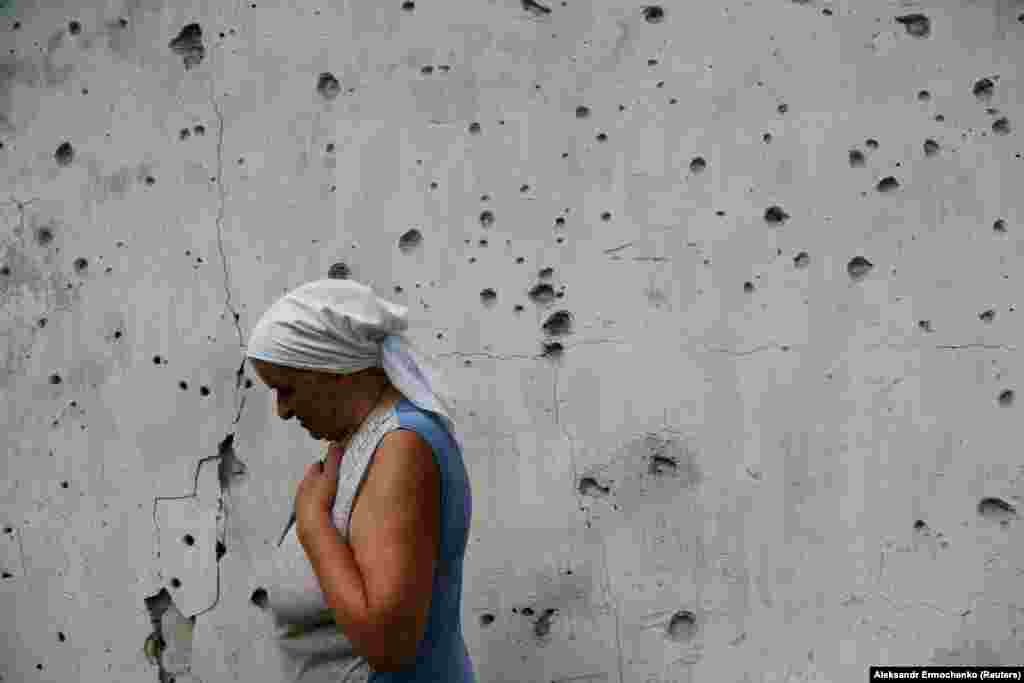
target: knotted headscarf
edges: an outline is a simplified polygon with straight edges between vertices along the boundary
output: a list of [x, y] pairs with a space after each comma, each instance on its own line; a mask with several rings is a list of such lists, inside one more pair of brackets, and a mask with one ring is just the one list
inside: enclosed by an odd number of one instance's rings
[[370, 286], [346, 279], [324, 279], [309, 282], [290, 291], [274, 303], [257, 322], [249, 339], [246, 356], [278, 365], [341, 374], [350, 374], [371, 367], [382, 367], [393, 385], [407, 398], [422, 409], [436, 413], [443, 421], [461, 450], [462, 444], [455, 430], [450, 394], [440, 374], [403, 333], [408, 327], [408, 308], [377, 297]]

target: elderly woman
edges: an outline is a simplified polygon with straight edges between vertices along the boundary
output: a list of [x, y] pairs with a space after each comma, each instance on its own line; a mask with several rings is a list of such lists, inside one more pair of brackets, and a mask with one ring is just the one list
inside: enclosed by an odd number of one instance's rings
[[268, 587], [267, 604], [280, 628], [276, 640], [297, 670], [288, 675], [296, 681], [475, 683], [476, 679], [461, 628], [462, 573], [472, 513], [471, 490], [462, 452], [439, 379], [405, 336], [407, 308], [376, 297], [370, 287], [346, 279], [325, 279], [304, 284], [276, 301], [255, 326], [246, 351], [258, 377], [275, 392], [278, 416], [285, 420], [296, 417], [313, 437], [330, 442], [325, 460], [308, 466], [295, 498], [292, 516], [279, 545], [274, 581]]

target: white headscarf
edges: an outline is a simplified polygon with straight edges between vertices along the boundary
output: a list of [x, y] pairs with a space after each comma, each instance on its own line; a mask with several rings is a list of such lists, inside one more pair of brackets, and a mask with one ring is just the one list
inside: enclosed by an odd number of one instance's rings
[[347, 279], [324, 279], [306, 283], [285, 294], [268, 309], [254, 327], [246, 352], [246, 356], [279, 365], [347, 375], [371, 367], [382, 367], [393, 385], [414, 404], [440, 416], [461, 450], [463, 445], [457, 434], [451, 411], [453, 401], [439, 373], [403, 333], [408, 327], [408, 308], [377, 297], [369, 286]]

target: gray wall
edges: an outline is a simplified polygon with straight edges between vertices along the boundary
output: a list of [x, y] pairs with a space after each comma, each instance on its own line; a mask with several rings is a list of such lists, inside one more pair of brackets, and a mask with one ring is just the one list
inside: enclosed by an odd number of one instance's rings
[[[1024, 256], [1021, 118], [1024, 3], [1012, 0], [959, 3], [669, 2], [660, 13], [640, 6], [559, 2], [545, 12], [499, 2], [337, 3], [330, 9], [147, 0], [57, 8], [6, 0], [0, 36], [0, 138], [3, 142], [0, 373], [3, 441], [0, 677], [3, 681], [156, 680], [158, 670], [184, 681], [273, 681], [269, 618], [259, 606], [260, 585], [305, 465], [322, 454], [299, 425], [277, 420], [271, 394], [242, 363], [243, 344], [256, 319], [277, 296], [341, 263], [384, 297], [410, 307], [414, 339], [435, 358], [454, 387], [476, 504], [464, 594], [465, 636], [482, 681], [862, 681], [873, 664], [1021, 664], [1020, 436], [1019, 263]], [[169, 647], [154, 653], [156, 631]]]

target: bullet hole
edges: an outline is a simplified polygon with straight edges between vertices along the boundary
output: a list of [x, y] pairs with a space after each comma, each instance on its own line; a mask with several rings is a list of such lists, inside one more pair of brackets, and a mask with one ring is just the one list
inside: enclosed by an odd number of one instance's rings
[[527, 193], [530, 189], [530, 188], [529, 184], [522, 184], [520, 187], [520, 193]]
[[403, 252], [407, 252], [415, 248], [421, 244], [422, 240], [422, 233], [417, 229], [410, 229], [401, 236], [399, 240], [399, 249]]
[[782, 103], [777, 106], [777, 110], [779, 114], [783, 114], [787, 112], [788, 110], [788, 104]]
[[531, 288], [527, 295], [534, 303], [541, 304], [547, 304], [554, 300], [555, 296], [554, 288], [550, 284], [544, 283], [540, 283]]
[[696, 633], [697, 628], [695, 615], [691, 612], [687, 610], [682, 610], [674, 614], [670, 620], [666, 630], [668, 637], [675, 642], [681, 642], [691, 640]]
[[176, 577], [172, 577], [171, 581], [170, 582], [172, 587], [176, 589], [178, 588], [182, 585], [180, 580]]
[[548, 267], [541, 269], [538, 273], [538, 277], [543, 278], [548, 278], [552, 277], [553, 273], [553, 268]]
[[250, 598], [250, 602], [261, 609], [265, 609], [268, 603], [268, 593], [265, 588], [260, 587], [254, 590]]
[[673, 459], [660, 455], [655, 454], [650, 458], [648, 473], [651, 475], [658, 476], [664, 474], [669, 471], [673, 473], [678, 471], [678, 463]]
[[556, 336], [564, 335], [570, 333], [571, 323], [571, 314], [567, 311], [564, 310], [553, 313], [541, 326], [549, 335]]
[[691, 173], [696, 174], [703, 172], [706, 168], [706, 162], [703, 157], [697, 156], [691, 160], [689, 167]]
[[993, 230], [998, 232], [1005, 233], [1006, 231], [1006, 225], [1004, 220], [1000, 218], [996, 220], [993, 224]]
[[55, 159], [58, 165], [63, 166], [67, 166], [72, 163], [74, 156], [72, 145], [68, 142], [63, 142], [57, 149], [55, 153]]
[[927, 38], [930, 34], [930, 19], [924, 14], [915, 13], [896, 17], [895, 20], [904, 25], [907, 34], [917, 38]]
[[644, 18], [648, 23], [655, 24], [661, 23], [664, 18], [664, 11], [662, 7], [655, 5], [650, 6], [645, 6], [643, 9], [643, 14]]
[[943, 114], [937, 114], [934, 116], [934, 120], [938, 122], [944, 122], [945, 118]]
[[194, 542], [194, 537], [190, 534], [186, 534], [183, 538], [184, 543], [189, 546], [193, 546], [195, 541]]
[[[559, 342], [555, 341], [551, 342], [545, 340], [542, 344], [542, 355], [547, 358], [557, 358], [564, 352], [564, 346]], [[521, 311], [523, 306], [517, 306], [516, 308]]]
[[859, 150], [854, 149], [849, 151], [848, 157], [849, 165], [852, 167], [861, 167], [865, 166], [865, 155]]
[[36, 232], [36, 239], [38, 244], [43, 245], [49, 244], [53, 239], [53, 231], [48, 227], [41, 227]]
[[179, 388], [183, 390], [187, 390], [188, 386], [187, 382], [183, 381], [179, 381]]
[[344, 262], [337, 262], [331, 266], [328, 272], [328, 279], [336, 279], [345, 280], [349, 278], [350, 274], [350, 269]]
[[493, 212], [489, 210], [485, 210], [480, 213], [479, 217], [479, 221], [482, 227], [489, 228], [494, 222], [495, 218]]
[[547, 609], [544, 614], [540, 617], [534, 625], [533, 633], [536, 638], [543, 638], [549, 634], [551, 629], [551, 624], [553, 617], [557, 610], [551, 609]]
[[331, 72], [324, 72], [319, 74], [316, 90], [320, 96], [328, 100], [332, 100], [336, 98], [340, 91], [340, 83]]
[[64, 642], [66, 641], [66, 637], [64, 633], [59, 631], [57, 635], [58, 637], [59, 642]]
[[917, 98], [919, 101], [926, 102], [930, 100], [931, 98], [930, 92], [927, 90], [920, 90], [917, 94]]
[[494, 614], [486, 613], [480, 616], [480, 625], [486, 627], [493, 623], [495, 619]]
[[794, 258], [794, 266], [799, 269], [806, 268], [809, 263], [809, 254], [805, 251], [800, 251]]
[[611, 218], [611, 213], [607, 211], [601, 213], [601, 220], [606, 222], [610, 220]]
[[493, 302], [497, 297], [495, 290], [492, 288], [487, 288], [482, 290], [480, 295], [481, 299], [485, 304], [489, 304]]
[[790, 215], [785, 212], [780, 206], [774, 205], [765, 210], [764, 219], [765, 221], [771, 224], [781, 224], [790, 218]]
[[979, 314], [979, 319], [986, 323], [990, 323], [993, 321], [995, 314], [995, 310], [989, 309]]
[[771, 133], [764, 133], [762, 137], [762, 138], [765, 143], [769, 143], [772, 141], [772, 137]]
[[565, 223], [565, 218], [560, 216], [555, 218], [555, 225], [559, 227], [564, 227]]
[[118, 22], [121, 28], [123, 28], [127, 27], [128, 23], [128, 21], [124, 18], [119, 18], [119, 22]]
[[927, 525], [924, 521], [919, 519], [914, 524], [914, 529], [919, 531], [927, 527]]
[[470, 124], [468, 129], [471, 134], [475, 135], [481, 133], [481, 128], [480, 123], [474, 122]]
[[850, 278], [856, 281], [861, 279], [867, 275], [873, 268], [873, 264], [865, 258], [858, 255], [849, 261], [847, 267], [847, 271]]
[[1008, 135], [1011, 131], [1010, 123], [1007, 117], [1001, 117], [992, 123], [992, 131], [998, 135]]
[[1000, 498], [996, 497], [986, 497], [980, 501], [977, 508], [978, 514], [984, 518], [993, 520], [1004, 521], [1016, 516], [1016, 511], [1014, 507]]
[[604, 142], [607, 140], [607, 136], [604, 132], [597, 134], [596, 139], [600, 142]]
[[746, 281], [743, 286], [744, 292], [749, 294], [753, 292], [754, 290], [754, 286], [750, 281]]
[[878, 149], [879, 145], [878, 141], [872, 138], [870, 138], [865, 141], [865, 144], [869, 149], [876, 150]]
[[47, 318], [43, 317], [38, 322], [38, 326], [41, 328], [45, 328], [46, 325], [48, 321]]
[[70, 35], [80, 35], [82, 27], [79, 21], [73, 20], [69, 22], [68, 28]]
[[193, 127], [193, 131], [195, 135], [200, 136], [204, 136], [206, 131], [205, 126], [201, 125], [202, 124], [198, 124]]
[[183, 27], [177, 37], [170, 41], [169, 46], [175, 54], [182, 56], [186, 71], [200, 64], [205, 56], [205, 49], [202, 43], [202, 31], [199, 23], [192, 23]]
[[919, 327], [926, 332], [932, 332], [932, 325], [930, 321], [926, 320], [920, 320], [918, 323]]
[[610, 487], [601, 487], [595, 479], [591, 477], [583, 477], [580, 482], [578, 489], [581, 495], [597, 497], [602, 497], [608, 495], [610, 491]]
[[331, 154], [335, 153], [335, 143], [331, 142], [326, 145], [325, 149], [326, 153]]
[[887, 176], [878, 182], [876, 188], [878, 192], [885, 193], [891, 192], [899, 188], [899, 183], [893, 176]]
[[1006, 389], [1000, 393], [998, 399], [1000, 406], [1007, 407], [1011, 406], [1014, 400], [1015, 392], [1011, 389]]
[[429, 185], [430, 189], [435, 190], [433, 189], [437, 189], [438, 185], [439, 184], [435, 181], [431, 181], [431, 183]]
[[187, 127], [183, 128], [179, 131], [179, 140], [182, 141], [187, 140], [191, 135], [190, 131]]
[[532, 608], [530, 607], [526, 607], [521, 610], [521, 613], [525, 616], [533, 616], [534, 612]]
[[80, 273], [86, 270], [88, 266], [87, 260], [83, 257], [75, 258], [74, 265], [75, 269]]
[[588, 118], [590, 115], [590, 109], [586, 106], [581, 105], [576, 107], [575, 113], [577, 118], [582, 119]]
[[994, 83], [992, 79], [986, 77], [978, 80], [973, 84], [972, 91], [973, 95], [978, 99], [983, 101], [987, 101], [991, 100], [994, 90]]
[[428, 65], [421, 67], [420, 72], [424, 75], [428, 75], [432, 73], [433, 71], [433, 66], [429, 65]]
[[218, 540], [215, 547], [216, 561], [220, 561], [226, 553], [226, 547], [222, 542]]
[[533, 0], [521, 0], [521, 5], [523, 9], [532, 13], [536, 16], [551, 14], [551, 9], [539, 4]]
[[155, 182], [155, 178], [151, 175], [147, 175], [145, 179], [145, 181], [146, 185], [151, 186], [156, 183]]
[[211, 393], [210, 392], [209, 388], [205, 386], [201, 386], [200, 391], [201, 396], [207, 396]]
[[932, 139], [926, 139], [923, 145], [924, 152], [927, 157], [930, 157], [938, 154], [940, 147], [939, 143]]

